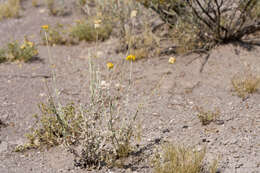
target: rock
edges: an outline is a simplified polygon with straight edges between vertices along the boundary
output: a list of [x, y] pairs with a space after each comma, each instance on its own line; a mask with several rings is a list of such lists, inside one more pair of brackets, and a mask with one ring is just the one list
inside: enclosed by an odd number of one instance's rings
[[169, 129], [165, 129], [161, 132], [165, 133], [169, 133], [171, 131]]
[[188, 127], [188, 125], [185, 125], [181, 128], [187, 129]]

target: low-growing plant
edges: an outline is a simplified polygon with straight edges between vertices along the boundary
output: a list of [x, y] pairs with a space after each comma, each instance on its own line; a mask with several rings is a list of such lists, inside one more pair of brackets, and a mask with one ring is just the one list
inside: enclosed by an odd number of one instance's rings
[[0, 20], [1, 20], [5, 18], [16, 18], [20, 16], [19, 13], [21, 7], [20, 4], [20, 0], [9, 0], [3, 3], [0, 3]]
[[6, 61], [6, 54], [4, 49], [0, 49], [0, 63], [2, 63]]
[[103, 24], [101, 20], [94, 21], [93, 23], [84, 21], [82, 20], [76, 20], [75, 24], [71, 26], [64, 27], [64, 25], [60, 24], [55, 24], [57, 25], [53, 27], [48, 25], [48, 29], [39, 31], [42, 37], [43, 45], [47, 45], [46, 39], [46, 35], [48, 38], [48, 44], [52, 46], [55, 45], [72, 45], [77, 44], [81, 41], [93, 42], [94, 41], [104, 41], [109, 38], [112, 31], [112, 26], [109, 24], [104, 23]]
[[47, 45], [46, 38], [46, 34], [48, 38], [48, 43], [50, 46], [57, 45], [74, 44], [78, 43], [74, 41], [69, 38], [68, 35], [67, 31], [64, 27], [64, 25], [57, 23], [54, 27], [50, 26], [49, 25], [47, 30], [42, 30], [41, 29], [40, 34], [42, 38], [42, 41], [44, 45]]
[[216, 121], [219, 116], [220, 116], [220, 112], [219, 110], [211, 111], [206, 111], [201, 107], [196, 107], [196, 108], [198, 112], [197, 116], [202, 124], [203, 125], [207, 125], [211, 123], [212, 122]]
[[103, 41], [109, 38], [110, 35], [112, 31], [112, 26], [111, 24], [101, 20], [102, 19], [96, 19], [98, 20], [94, 20], [93, 23], [84, 21], [82, 20], [77, 21], [75, 25], [70, 28], [69, 33], [70, 37], [74, 39], [76, 39], [80, 41], [95, 41], [99, 40]]
[[[176, 146], [168, 143], [161, 146], [160, 147], [159, 151], [156, 152], [153, 157], [152, 162], [153, 169], [155, 173], [202, 173], [206, 172], [207, 169], [203, 161], [204, 161], [206, 151], [205, 147], [204, 149], [200, 151], [196, 151], [195, 149], [187, 147]], [[211, 166], [209, 170], [212, 173], [216, 173], [211, 171], [214, 171], [214, 168]], [[214, 167], [216, 167], [216, 163], [218, 162], [214, 162]]]
[[243, 99], [247, 98], [249, 95], [255, 93], [260, 87], [260, 76], [253, 75], [251, 71], [247, 71], [246, 73], [240, 74], [235, 75], [231, 80], [231, 83], [233, 87], [233, 91], [235, 91], [237, 95]]
[[17, 41], [11, 42], [7, 44], [6, 48], [2, 48], [2, 50], [0, 50], [0, 62], [11, 61], [22, 61], [27, 62], [31, 60], [38, 55], [38, 51], [36, 46], [35, 43], [31, 42], [26, 37], [23, 44], [19, 44], [19, 42]]
[[81, 6], [82, 6], [86, 5], [87, 1], [88, 0], [78, 0], [78, 4]]
[[37, 7], [39, 6], [39, 4], [38, 0], [32, 0], [32, 6]]

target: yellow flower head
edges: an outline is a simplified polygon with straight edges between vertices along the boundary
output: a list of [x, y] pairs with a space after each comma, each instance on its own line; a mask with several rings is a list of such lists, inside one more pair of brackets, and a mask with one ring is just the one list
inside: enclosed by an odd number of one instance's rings
[[107, 68], [110, 69], [112, 69], [114, 66], [114, 64], [110, 62], [107, 63]]
[[27, 48], [26, 47], [24, 44], [19, 48], [23, 49]]
[[29, 47], [33, 47], [34, 43], [29, 41], [26, 42], [26, 43]]
[[50, 25], [42, 25], [41, 28], [45, 30], [48, 30], [49, 26]]
[[131, 61], [135, 61], [136, 57], [135, 56], [130, 54], [130, 56], [129, 54], [126, 58], [126, 60]]
[[168, 62], [171, 64], [174, 64], [176, 60], [176, 58], [172, 57], [170, 57]]

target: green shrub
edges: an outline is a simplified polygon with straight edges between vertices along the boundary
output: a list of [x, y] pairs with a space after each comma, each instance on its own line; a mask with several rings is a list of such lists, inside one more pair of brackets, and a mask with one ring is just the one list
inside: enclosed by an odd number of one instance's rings
[[0, 52], [0, 62], [11, 61], [22, 61], [27, 62], [31, 60], [34, 57], [38, 55], [38, 51], [36, 46], [35, 43], [31, 42], [27, 39], [25, 37], [24, 43], [20, 45], [18, 41], [16, 41], [8, 43], [6, 47], [1, 49]]
[[98, 20], [93, 21], [93, 23], [82, 21], [80, 21], [76, 22], [76, 24], [70, 28], [69, 34], [73, 39], [77, 39], [80, 41], [95, 41], [99, 40], [103, 41], [109, 38], [110, 35], [112, 31], [112, 25], [103, 21], [98, 19]]

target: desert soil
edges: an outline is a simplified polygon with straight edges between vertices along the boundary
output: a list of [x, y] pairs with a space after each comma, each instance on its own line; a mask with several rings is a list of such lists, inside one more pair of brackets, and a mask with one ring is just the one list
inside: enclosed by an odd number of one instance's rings
[[[214, 49], [201, 74], [200, 71], [201, 65], [204, 61], [203, 56], [192, 61], [197, 55], [181, 56], [176, 56], [176, 64], [168, 64], [169, 55], [144, 59], [133, 63], [133, 87], [130, 92], [130, 100], [132, 104], [144, 102], [144, 109], [139, 116], [142, 127], [142, 140], [139, 147], [146, 159], [132, 158], [131, 164], [124, 169], [105, 169], [96, 172], [152, 172], [148, 157], [159, 144], [164, 141], [170, 141], [175, 144], [187, 146], [195, 146], [198, 151], [207, 146], [207, 163], [219, 157], [219, 171], [226, 173], [258, 173], [260, 169], [260, 92], [255, 93], [244, 101], [232, 91], [231, 78], [238, 73], [243, 73], [249, 66], [254, 74], [260, 74], [260, 47], [254, 47], [249, 50], [240, 46], [226, 45]], [[44, 151], [30, 151], [23, 153], [17, 153], [13, 151], [16, 146], [27, 142], [24, 134], [29, 132], [34, 123], [33, 115], [39, 112], [37, 104], [41, 102], [46, 102], [48, 93], [45, 83], [51, 81], [50, 65], [46, 46], [38, 45], [40, 61], [28, 63], [0, 63], [0, 173], [46, 172], [50, 173], [63, 172], [88, 172], [74, 166], [73, 156], [61, 147], [57, 147]], [[99, 44], [82, 43], [76, 46], [55, 46], [51, 48], [57, 75], [57, 86], [61, 91], [61, 96], [64, 103], [74, 102], [79, 103], [87, 102], [88, 84], [88, 56], [96, 52], [95, 63], [101, 67], [102, 73], [106, 73], [106, 62], [110, 61], [119, 67], [126, 54], [116, 54], [115, 47], [118, 43], [118, 39], [113, 37], [108, 40]], [[70, 23], [79, 18], [79, 14], [73, 14], [63, 17], [50, 17], [45, 6], [32, 7], [31, 3], [25, 3], [21, 18], [4, 20], [0, 22], [0, 45], [2, 46], [11, 40], [22, 40], [24, 35], [28, 35], [33, 41], [40, 42], [39, 32], [42, 24]], [[219, 120], [203, 127], [197, 116], [196, 106], [202, 107], [206, 110], [213, 110], [218, 109], [220, 113]]]

